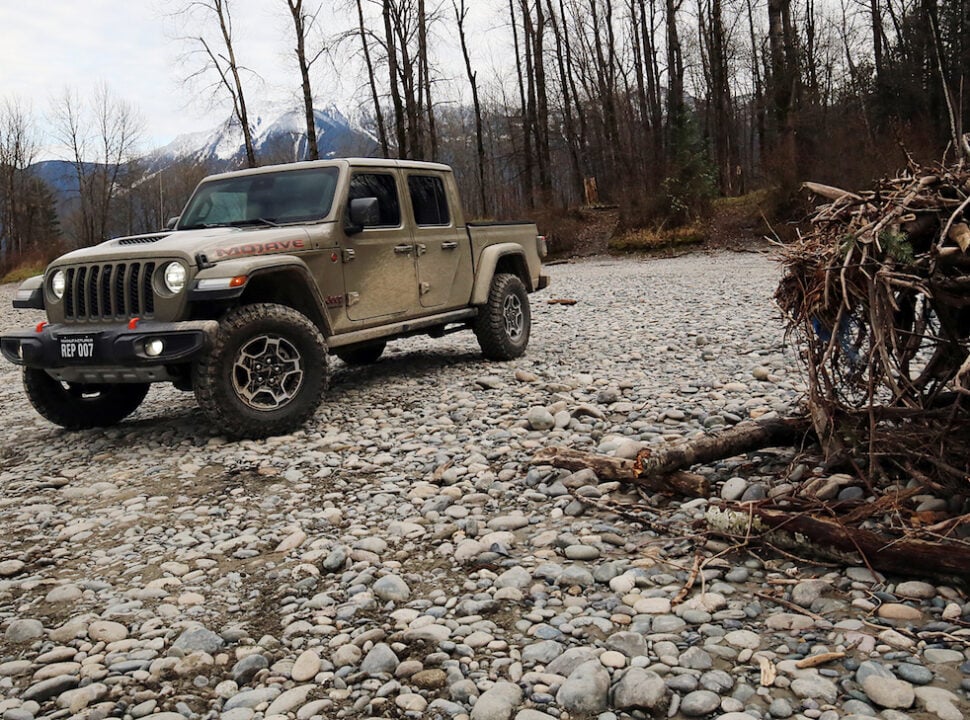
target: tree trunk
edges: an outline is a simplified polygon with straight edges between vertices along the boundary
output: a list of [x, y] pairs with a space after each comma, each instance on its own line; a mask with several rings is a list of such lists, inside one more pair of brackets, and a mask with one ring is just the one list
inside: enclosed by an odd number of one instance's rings
[[237, 117], [242, 127], [248, 167], [253, 168], [257, 166], [254, 144], [251, 128], [248, 119], [248, 114], [243, 87], [235, 54], [231, 28], [231, 22], [230, 7], [227, 0], [213, 0], [213, 7], [215, 8], [227, 53], [229, 69], [231, 73], [235, 90], [235, 108]]
[[521, 49], [519, 45], [517, 20], [515, 11], [514, 0], [509, 0], [509, 7], [510, 19], [513, 35], [513, 43], [515, 51], [516, 69], [520, 102], [520, 115], [523, 140], [523, 190], [527, 205], [530, 209], [535, 207], [534, 188], [534, 161], [531, 138], [526, 111], [527, 106], [526, 93], [526, 79], [523, 73]]
[[311, 62], [307, 60], [306, 47], [306, 37], [308, 29], [307, 17], [303, 12], [303, 0], [286, 0], [293, 20], [296, 39], [296, 55], [301, 77], [301, 82], [305, 113], [308, 146], [307, 155], [308, 159], [313, 160], [319, 159], [319, 154], [311, 85], [309, 73]]
[[880, 0], [870, 0], [870, 15], [872, 32], [873, 48], [873, 56], [875, 75], [875, 82], [877, 93], [880, 92], [883, 81], [883, 56], [882, 43], [883, 39], [882, 18], [880, 6]]
[[683, 79], [684, 75], [684, 67], [681, 47], [677, 25], [677, 12], [680, 8], [681, 2], [677, 0], [666, 0], [666, 26], [667, 48], [668, 85], [667, 100], [667, 121], [668, 151], [672, 147], [675, 130], [681, 123], [684, 109]]
[[399, 158], [410, 158], [406, 129], [406, 119], [400, 90], [397, 52], [391, 17], [391, 0], [383, 0], [382, 9], [388, 65], [388, 76], [394, 114], [395, 132], [397, 144], [397, 154]]
[[419, 75], [420, 79], [419, 97], [423, 96], [423, 101], [418, 104], [423, 107], [423, 113], [419, 114], [419, 122], [427, 121], [427, 149], [425, 153], [425, 159], [435, 161], [438, 154], [436, 125], [431, 90], [431, 78], [429, 58], [430, 53], [427, 39], [428, 19], [426, 13], [425, 0], [419, 0], [418, 5], [419, 41], [418, 60], [420, 71]]
[[475, 117], [476, 135], [476, 146], [480, 210], [482, 217], [488, 217], [490, 213], [486, 186], [484, 134], [481, 103], [479, 97], [476, 73], [472, 69], [467, 43], [464, 23], [467, 15], [465, 0], [461, 0], [460, 6], [453, 0], [453, 6], [455, 13], [461, 47], [467, 76], [471, 90]]
[[533, 465], [549, 465], [575, 471], [590, 468], [600, 481], [618, 481], [642, 486], [655, 491], [670, 492], [689, 497], [708, 497], [710, 492], [709, 482], [703, 476], [683, 471], [675, 471], [659, 476], [644, 476], [640, 474], [635, 461], [603, 455], [585, 453], [564, 447], [549, 447], [538, 452], [531, 461]]
[[577, 97], [570, 81], [571, 66], [568, 40], [564, 40], [566, 19], [562, 12], [562, 0], [560, 0], [560, 10], [559, 19], [557, 23], [557, 15], [552, 5], [552, 0], [547, 0], [547, 6], [556, 44], [556, 57], [562, 96], [564, 125], [567, 145], [573, 177], [573, 190], [579, 199], [583, 197], [583, 174], [581, 160], [581, 146], [585, 133], [581, 130], [577, 130], [574, 112], [581, 114]]
[[620, 480], [640, 484], [655, 490], [673, 490], [689, 496], [706, 496], [710, 488], [704, 477], [684, 472], [694, 465], [701, 465], [766, 447], [787, 446], [800, 443], [811, 431], [811, 424], [808, 418], [800, 418], [746, 421], [718, 433], [701, 436], [680, 444], [641, 451], [636, 460], [631, 460], [587, 453], [559, 447], [546, 448], [535, 455], [531, 464], [547, 464], [574, 470], [590, 467], [602, 479]]
[[363, 13], [362, 0], [356, 0], [358, 15], [358, 26], [362, 47], [363, 54], [368, 75], [368, 81], [375, 112], [375, 117], [383, 158], [389, 158], [390, 154], [386, 127], [376, 83], [376, 77], [370, 53]]
[[748, 503], [737, 510], [738, 522], [750, 520], [791, 537], [800, 550], [816, 548], [817, 553], [832, 557], [834, 549], [842, 562], [865, 562], [874, 569], [884, 572], [911, 575], [915, 572], [938, 576], [943, 575], [970, 576], [970, 547], [961, 542], [952, 542], [940, 539], [926, 540], [904, 537], [900, 538], [890, 537], [871, 531], [842, 524], [838, 520], [818, 517], [799, 512], [790, 512], [761, 507], [755, 503]]
[[768, 0], [769, 40], [771, 67], [771, 89], [774, 141], [769, 151], [772, 155], [770, 164], [783, 189], [788, 192], [797, 186], [797, 168], [794, 129], [792, 119], [795, 77], [791, 43], [790, 0]]

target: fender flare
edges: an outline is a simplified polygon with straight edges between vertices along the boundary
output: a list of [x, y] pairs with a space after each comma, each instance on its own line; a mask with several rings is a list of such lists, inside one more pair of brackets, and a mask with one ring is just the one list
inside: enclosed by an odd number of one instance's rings
[[[312, 318], [320, 325], [325, 337], [332, 335], [332, 324], [324, 301], [310, 270], [301, 258], [290, 256], [278, 256], [271, 256], [240, 258], [220, 262], [202, 270], [193, 278], [196, 285], [190, 292], [189, 302], [203, 302], [209, 300], [233, 300], [242, 297], [248, 289], [253, 278], [282, 272], [295, 273], [300, 277], [303, 288], [307, 290], [312, 300], [317, 318]], [[235, 288], [208, 290], [199, 290], [197, 286], [199, 280], [227, 279], [244, 275], [248, 278], [245, 284]]]
[[517, 256], [516, 265], [520, 265], [515, 274], [520, 277], [530, 293], [533, 289], [528, 270], [528, 266], [523, 248], [518, 243], [499, 243], [485, 248], [480, 256], [470, 303], [474, 305], [484, 305], [488, 300], [489, 290], [499, 262], [503, 258], [511, 256]]

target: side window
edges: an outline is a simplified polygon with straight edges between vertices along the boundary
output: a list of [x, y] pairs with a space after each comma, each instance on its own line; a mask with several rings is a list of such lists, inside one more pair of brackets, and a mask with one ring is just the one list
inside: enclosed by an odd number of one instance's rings
[[437, 176], [409, 175], [408, 180], [408, 185], [415, 221], [418, 226], [447, 226], [450, 222], [450, 216], [442, 178]]
[[349, 200], [361, 198], [377, 198], [379, 206], [380, 218], [378, 226], [385, 227], [395, 227], [401, 224], [401, 215], [395, 179], [392, 175], [375, 173], [371, 174], [354, 174], [351, 179], [349, 193]]

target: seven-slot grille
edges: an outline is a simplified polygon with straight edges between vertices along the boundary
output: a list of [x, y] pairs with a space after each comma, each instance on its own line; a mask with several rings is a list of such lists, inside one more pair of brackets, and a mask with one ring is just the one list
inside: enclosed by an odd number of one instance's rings
[[78, 266], [65, 269], [66, 283], [64, 298], [66, 320], [90, 321], [128, 319], [135, 317], [150, 318], [154, 315], [154, 295], [152, 277], [156, 266], [156, 262], [121, 262]]

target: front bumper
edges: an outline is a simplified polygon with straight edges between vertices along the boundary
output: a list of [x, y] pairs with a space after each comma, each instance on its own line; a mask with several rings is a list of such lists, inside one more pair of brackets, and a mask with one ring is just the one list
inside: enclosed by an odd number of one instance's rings
[[144, 321], [134, 325], [39, 325], [35, 328], [13, 331], [0, 337], [0, 351], [6, 359], [18, 365], [46, 370], [54, 377], [71, 382], [151, 382], [171, 379], [165, 367], [190, 362], [209, 349], [218, 327], [217, 321], [194, 321], [167, 323]]

